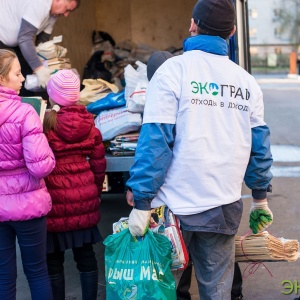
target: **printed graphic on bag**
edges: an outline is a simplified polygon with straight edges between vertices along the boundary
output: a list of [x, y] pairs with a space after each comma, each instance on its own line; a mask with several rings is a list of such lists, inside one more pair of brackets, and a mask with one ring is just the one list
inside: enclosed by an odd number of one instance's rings
[[145, 235], [143, 240], [138, 241], [132, 237], [128, 229], [124, 229], [118, 233], [110, 235], [104, 240], [105, 250], [106, 300], [116, 300], [120, 299], [129, 300], [176, 300], [176, 291], [175, 280], [170, 268], [172, 260], [169, 241], [165, 236], [148, 231]]
[[[164, 273], [161, 264], [154, 262], [150, 261], [146, 262], [141, 260], [139, 270], [135, 270], [134, 268], [128, 269], [130, 268], [120, 268], [122, 269], [114, 268], [115, 269], [111, 268], [108, 270], [108, 280], [112, 279], [117, 280], [133, 280], [135, 275], [134, 273], [135, 271], [139, 273], [140, 274], [137, 274], [139, 278], [139, 280], [162, 280], [164, 276]], [[157, 264], [157, 268], [153, 268], [153, 264]], [[137, 264], [137, 261], [132, 261], [136, 264]]]
[[[188, 253], [182, 236], [178, 219], [167, 206], [164, 205], [151, 210], [151, 215], [150, 228], [149, 228], [152, 232], [160, 234], [165, 236], [169, 240], [171, 249], [171, 255], [172, 259], [171, 270], [181, 270], [185, 269], [188, 263]], [[113, 223], [113, 233], [117, 233], [123, 230], [128, 228], [128, 217], [123, 217], [117, 222]]]

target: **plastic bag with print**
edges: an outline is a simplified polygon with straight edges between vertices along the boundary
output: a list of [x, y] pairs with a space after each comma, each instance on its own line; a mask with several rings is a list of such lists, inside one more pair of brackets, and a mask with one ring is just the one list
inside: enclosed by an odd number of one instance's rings
[[176, 287], [175, 280], [171, 272], [170, 266], [172, 261], [171, 256], [171, 252], [169, 240], [164, 236], [148, 231], [142, 239], [136, 240], [130, 233], [128, 228], [118, 233], [109, 236], [104, 240], [105, 250], [105, 265], [106, 287], [106, 300], [126, 299], [135, 300], [176, 300]]

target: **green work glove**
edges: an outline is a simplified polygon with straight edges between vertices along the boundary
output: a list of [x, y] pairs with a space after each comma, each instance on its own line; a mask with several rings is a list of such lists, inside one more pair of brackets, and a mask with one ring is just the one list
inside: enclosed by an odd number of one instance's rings
[[266, 229], [268, 226], [272, 224], [273, 220], [273, 215], [271, 211], [268, 206], [268, 202], [267, 199], [265, 199], [260, 201], [256, 200], [257, 201], [253, 200], [252, 205], [250, 209], [250, 215], [249, 224], [250, 228], [254, 234], [256, 234]]

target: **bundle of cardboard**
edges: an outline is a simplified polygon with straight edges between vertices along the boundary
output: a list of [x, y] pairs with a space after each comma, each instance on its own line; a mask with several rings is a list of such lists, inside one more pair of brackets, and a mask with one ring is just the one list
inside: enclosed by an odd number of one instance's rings
[[[71, 69], [71, 64], [69, 58], [65, 57], [67, 53], [67, 49], [63, 47], [55, 44], [62, 41], [62, 36], [58, 36], [49, 41], [39, 44], [36, 48], [37, 54], [44, 67], [48, 68], [52, 74], [59, 70], [66, 69]], [[26, 76], [25, 85], [25, 89], [32, 91], [43, 91], [46, 89], [41, 88], [36, 74], [30, 74]], [[74, 72], [77, 71], [73, 68]]]
[[134, 156], [137, 145], [138, 138], [139, 136], [139, 132], [135, 132], [137, 133], [132, 133], [116, 136], [110, 143], [110, 147], [107, 149], [115, 156]]
[[266, 231], [257, 234], [253, 234], [246, 236], [235, 236], [235, 258], [236, 262], [271, 261], [288, 261], [292, 262], [297, 260], [299, 256], [299, 244], [298, 240], [294, 240], [281, 238], [277, 238], [273, 236]]
[[40, 43], [36, 48], [37, 53], [41, 61], [43, 62], [44, 66], [51, 70], [53, 72], [63, 69], [71, 69], [71, 66], [69, 58], [66, 58], [67, 50], [67, 49], [59, 45], [57, 45], [57, 43], [62, 42], [62, 36], [56, 36], [58, 37], [54, 37], [52, 40], [42, 43]]
[[57, 71], [58, 70], [67, 69], [71, 69], [71, 64], [69, 58], [50, 58], [52, 59], [44, 60], [43, 62], [45, 66], [53, 72]]

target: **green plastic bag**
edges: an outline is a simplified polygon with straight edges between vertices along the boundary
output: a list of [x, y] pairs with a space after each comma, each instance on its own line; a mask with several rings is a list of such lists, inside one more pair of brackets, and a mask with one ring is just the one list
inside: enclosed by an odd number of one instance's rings
[[129, 300], [176, 300], [176, 284], [170, 268], [172, 261], [170, 243], [168, 239], [164, 236], [148, 231], [143, 239], [138, 241], [132, 236], [127, 228], [119, 233], [108, 236], [104, 241], [105, 249], [105, 264], [106, 286], [106, 300], [116, 300], [120, 299]]

